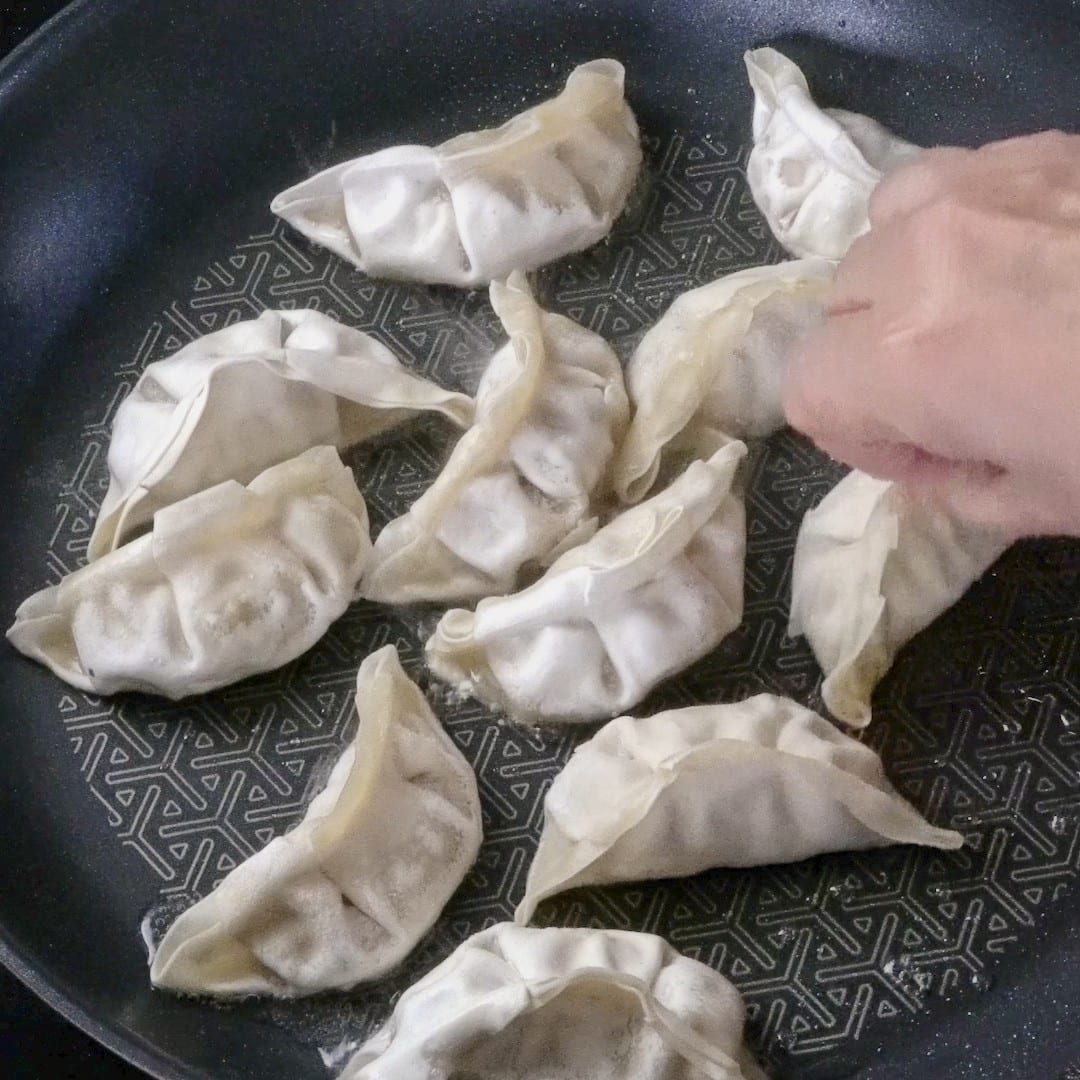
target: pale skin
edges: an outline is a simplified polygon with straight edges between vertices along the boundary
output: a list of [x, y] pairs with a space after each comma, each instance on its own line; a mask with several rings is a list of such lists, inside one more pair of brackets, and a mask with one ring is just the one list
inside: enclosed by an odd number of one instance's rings
[[902, 482], [927, 498], [940, 501], [968, 520], [1001, 528], [1012, 535], [1080, 534], [1080, 136], [1050, 132], [991, 144], [976, 150], [932, 149], [884, 179], [870, 204], [871, 231], [857, 241], [840, 265], [827, 307], [828, 319], [793, 360], [784, 392], [788, 420], [831, 456], [877, 476]]

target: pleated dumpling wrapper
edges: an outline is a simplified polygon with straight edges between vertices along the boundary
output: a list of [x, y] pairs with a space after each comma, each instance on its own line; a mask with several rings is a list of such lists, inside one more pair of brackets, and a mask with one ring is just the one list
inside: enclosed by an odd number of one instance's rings
[[745, 63], [755, 98], [753, 113], [753, 147], [747, 165], [747, 176], [754, 199], [778, 241], [795, 256], [818, 256], [835, 260], [842, 258], [855, 240], [869, 229], [868, 206], [870, 195], [885, 174], [915, 157], [921, 149], [899, 138], [871, 118], [839, 109], [820, 109], [812, 100], [804, 74], [792, 61], [774, 49], [764, 48], [746, 52]]
[[350, 1060], [338, 1080], [587, 1080], [765, 1080], [743, 1042], [745, 1012], [738, 990], [716, 971], [679, 953], [658, 936], [628, 931], [578, 928], [525, 928], [502, 922], [476, 934], [400, 997], [388, 1022]]
[[523, 567], [540, 567], [571, 540], [595, 532], [594, 504], [609, 500], [611, 458], [626, 429], [630, 413], [619, 360], [603, 339], [561, 315], [545, 312], [537, 305], [522, 274], [491, 286], [491, 301], [511, 340], [491, 358], [477, 391], [475, 422], [456, 445], [440, 475], [405, 515], [389, 523], [378, 536], [362, 589], [366, 598], [387, 603], [462, 601], [512, 591]]
[[88, 558], [95, 559], [147, 530], [157, 510], [228, 479], [247, 484], [263, 470], [318, 445], [343, 447], [366, 440], [423, 411], [438, 412], [463, 428], [472, 421], [472, 400], [465, 395], [447, 391], [404, 368], [389, 349], [375, 339], [315, 311], [269, 311], [193, 341], [168, 358], [149, 365], [116, 412], [108, 456], [110, 483], [89, 545]]
[[745, 512], [742, 498], [735, 485], [738, 466], [747, 451], [744, 443], [729, 442], [707, 461], [695, 461], [667, 489], [622, 513], [584, 544], [565, 552], [534, 585], [516, 594], [482, 600], [474, 612], [455, 608], [444, 615], [426, 646], [429, 665], [435, 674], [522, 722], [588, 722], [610, 717], [635, 705], [657, 684], [706, 654], [741, 623], [745, 548]]
[[152, 531], [26, 599], [6, 635], [18, 650], [49, 667], [59, 678], [84, 691], [102, 695], [131, 689], [177, 699], [215, 689], [281, 666], [312, 647], [354, 599], [371, 547], [366, 506], [351, 474], [334, 449], [324, 445], [264, 471], [246, 487], [230, 480], [158, 511]]
[[560, 94], [518, 115], [500, 127], [463, 134], [436, 147], [399, 145], [338, 164], [282, 192], [272, 200], [270, 209], [308, 237], [374, 276], [465, 286], [484, 285], [517, 270], [529, 270], [589, 246], [606, 236], [633, 188], [642, 159], [637, 124], [624, 96], [624, 68], [616, 60], [598, 59], [575, 68]]
[[851, 727], [862, 728], [870, 722], [872, 693], [905, 644], [956, 602], [1010, 545], [999, 531], [962, 522], [940, 507], [909, 496], [901, 487], [855, 470], [845, 476], [817, 507], [805, 515], [798, 534], [794, 556], [789, 635], [806, 637], [825, 675], [822, 692], [825, 705], [835, 717]]
[[357, 676], [356, 703], [360, 721], [355, 735], [298, 825], [237, 866], [212, 892], [176, 919], [153, 954], [150, 975], [154, 986], [192, 995], [292, 997], [348, 987], [378, 978], [399, 964], [432, 926], [476, 858], [482, 838], [477, 784], [471, 767], [437, 721], [422, 693], [402, 670], [395, 647], [388, 645], [363, 660]]
[[647, 494], [657, 479], [665, 449], [684, 441], [699, 442], [702, 429], [737, 439], [768, 435], [783, 426], [782, 386], [789, 359], [800, 338], [823, 320], [824, 297], [833, 277], [833, 264], [821, 259], [804, 259], [736, 272], [679, 296], [637, 346], [626, 369], [626, 384], [635, 415], [617, 456], [613, 479], [618, 496], [625, 502], [635, 502]]
[[687, 707], [644, 718], [618, 717], [578, 747], [546, 795], [543, 830], [516, 919], [527, 924], [541, 900], [574, 887], [693, 875], [711, 867], [747, 867], [795, 861], [829, 851], [860, 850], [904, 842], [952, 850], [964, 843], [961, 834], [932, 826], [890, 786], [878, 755], [813, 712], [786, 698], [762, 693], [738, 703]]

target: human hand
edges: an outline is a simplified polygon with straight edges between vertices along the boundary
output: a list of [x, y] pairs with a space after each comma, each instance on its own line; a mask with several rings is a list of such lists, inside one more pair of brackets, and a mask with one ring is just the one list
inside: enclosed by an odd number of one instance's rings
[[840, 266], [827, 306], [828, 320], [793, 360], [784, 390], [787, 419], [830, 455], [875, 475], [899, 481], [941, 501], [969, 520], [1002, 528], [1014, 535], [1080, 533], [1080, 136], [1051, 132], [987, 145], [979, 150], [933, 149], [888, 176], [875, 192], [870, 205], [871, 232], [858, 240]]

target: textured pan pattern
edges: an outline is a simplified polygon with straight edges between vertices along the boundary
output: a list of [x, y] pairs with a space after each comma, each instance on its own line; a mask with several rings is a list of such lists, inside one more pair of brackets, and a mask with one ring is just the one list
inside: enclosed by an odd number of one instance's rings
[[[778, 1058], [820, 1056], [859, 1036], [868, 1020], [914, 1012], [927, 995], [974, 994], [990, 985], [983, 968], [998, 952], [1022, 946], [1040, 911], [1071, 886], [1080, 861], [1080, 687], [1072, 682], [1080, 605], [1080, 561], [1063, 545], [1042, 542], [1015, 549], [952, 611], [905, 651], [879, 694], [867, 740], [881, 751], [897, 787], [936, 824], [963, 830], [969, 845], [957, 853], [905, 848], [822, 857], [795, 866], [705, 874], [686, 881], [581, 891], [544, 904], [538, 922], [650, 930], [730, 977], [747, 998], [752, 1040]], [[131, 696], [104, 701], [58, 687], [55, 722], [64, 725], [75, 761], [120, 844], [134, 848], [146, 863], [145, 906], [163, 902], [172, 911], [206, 892], [239, 861], [294, 824], [354, 727], [352, 693], [359, 659], [389, 641], [397, 644], [410, 674], [428, 686], [421, 646], [439, 611], [403, 613], [358, 603], [314, 650], [279, 672], [178, 706]], [[310, 306], [379, 337], [422, 372], [453, 388], [471, 390], [500, 333], [484, 294], [371, 282], [335, 257], [313, 248], [267, 215], [267, 230], [227, 249], [193, 282], [175, 282], [175, 296], [117, 371], [109, 412], [83, 431], [59, 499], [47, 556], [47, 581], [79, 565], [106, 482], [105, 457], [112, 414], [143, 368], [197, 336], [270, 307]], [[648, 175], [610, 241], [539, 275], [538, 298], [610, 339], [623, 358], [675, 295], [724, 273], [781, 257], [750, 200], [743, 173], [745, 153], [707, 136], [647, 137]], [[471, 933], [512, 914], [539, 833], [542, 794], [582, 734], [532, 732], [508, 727], [472, 701], [450, 701], [437, 685], [427, 691], [452, 736], [479, 773], [486, 837], [476, 868], [406, 970], [342, 1003], [321, 999], [294, 1010], [252, 1005], [326, 1047], [381, 1020], [395, 995]], [[792, 551], [800, 516], [821, 498], [841, 472], [788, 432], [751, 454], [745, 622], [713, 655], [658, 690], [638, 711], [737, 697], [767, 689], [817, 706], [818, 671], [806, 646], [785, 638]], [[402, 510], [434, 476], [453, 436], [448, 427], [422, 421], [352, 456], [377, 529]]]

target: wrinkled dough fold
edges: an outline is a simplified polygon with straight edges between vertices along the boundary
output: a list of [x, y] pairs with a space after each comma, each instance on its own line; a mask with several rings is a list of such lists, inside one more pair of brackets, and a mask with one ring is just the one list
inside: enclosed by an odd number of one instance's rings
[[856, 850], [907, 842], [953, 850], [963, 843], [960, 834], [930, 826], [889, 784], [878, 755], [811, 711], [788, 699], [763, 693], [738, 703], [687, 707], [640, 719], [624, 716], [612, 721], [577, 749], [546, 795], [544, 825], [516, 919], [528, 923], [541, 900], [573, 887], [691, 875], [712, 867], [747, 867], [798, 860], [829, 851]]
[[535, 584], [516, 594], [482, 600], [474, 612], [455, 608], [444, 615], [427, 644], [428, 661], [435, 674], [523, 722], [583, 722], [606, 718], [635, 705], [658, 683], [709, 652], [742, 621], [746, 512], [736, 484], [737, 469], [747, 450], [744, 444], [730, 441], [706, 461], [695, 461], [671, 485], [647, 501], [623, 512], [585, 543], [562, 554]]
[[764, 1077], [743, 1044], [744, 1009], [737, 990], [716, 971], [677, 953], [663, 940], [650, 934], [594, 929], [527, 929], [503, 923], [477, 933], [401, 996], [390, 1019], [349, 1061], [340, 1080], [453, 1080], [470, 1077], [501, 1080], [759, 1080]]
[[463, 427], [472, 421], [472, 401], [465, 395], [447, 391], [404, 368], [391, 351], [374, 338], [314, 311], [269, 311], [193, 341], [169, 357], [149, 365], [119, 407], [113, 423], [108, 458], [110, 481], [89, 545], [88, 558], [93, 561], [148, 529], [156, 511], [226, 480], [247, 484], [265, 469], [321, 444], [343, 448], [371, 438], [423, 411], [434, 411]]
[[833, 264], [821, 259], [805, 259], [736, 272], [679, 296], [636, 348], [626, 369], [627, 388], [635, 413], [614, 465], [614, 486], [621, 500], [634, 503], [647, 494], [663, 471], [664, 459], [701, 455], [710, 444], [719, 445], [726, 440], [766, 436], [785, 424], [782, 402], [783, 381], [790, 355], [802, 336], [822, 321], [824, 297], [833, 275]]
[[403, 960], [432, 925], [476, 857], [482, 837], [476, 780], [467, 761], [442, 729], [419, 689], [404, 675], [394, 646], [386, 646], [363, 661], [357, 674], [356, 705], [360, 718], [356, 734], [298, 825], [237, 866], [210, 894], [179, 916], [158, 946], [150, 966], [153, 985], [184, 993], [226, 996], [268, 995], [290, 997], [351, 986], [380, 977]]
[[745, 63], [755, 98], [753, 113], [753, 147], [747, 165], [747, 176], [753, 197], [778, 241], [794, 255], [842, 259], [854, 241], [869, 229], [868, 210], [869, 197], [885, 173], [914, 158], [921, 149], [899, 138], [869, 117], [837, 109], [820, 109], [811, 99], [806, 78], [794, 63], [774, 49], [764, 48], [746, 52]]
[[475, 422], [454, 448], [440, 475], [404, 515], [389, 523], [378, 536], [362, 588], [365, 598], [388, 603], [459, 601], [512, 591], [525, 568], [539, 569], [571, 540], [591, 534], [596, 507], [610, 497], [610, 461], [627, 425], [629, 409], [618, 359], [603, 339], [562, 316], [543, 311], [534, 300], [523, 275], [515, 274], [506, 282], [491, 285], [491, 301], [511, 340], [492, 357], [477, 390]]
[[157, 511], [151, 532], [85, 566], [22, 602], [7, 636], [14, 646], [80, 690], [101, 695], [134, 689], [175, 699], [215, 689], [281, 666], [312, 647], [353, 600], [371, 549], [366, 506], [351, 474], [333, 447], [321, 446], [262, 472], [246, 486], [229, 480]]
[[826, 707], [838, 719], [855, 728], [870, 723], [872, 692], [906, 643], [954, 604], [1010, 545], [999, 531], [967, 524], [939, 506], [908, 496], [900, 486], [853, 470], [803, 520], [797, 538], [793, 566], [789, 635], [806, 637], [826, 677], [821, 691]]
[[483, 285], [519, 270], [529, 270], [589, 246], [606, 236], [629, 196], [642, 160], [636, 121], [624, 97], [624, 68], [616, 60], [598, 59], [573, 69], [561, 94], [519, 114], [500, 127], [463, 134], [436, 147], [409, 145], [395, 146], [336, 165], [280, 193], [270, 208], [309, 238], [373, 275], [463, 286]]

